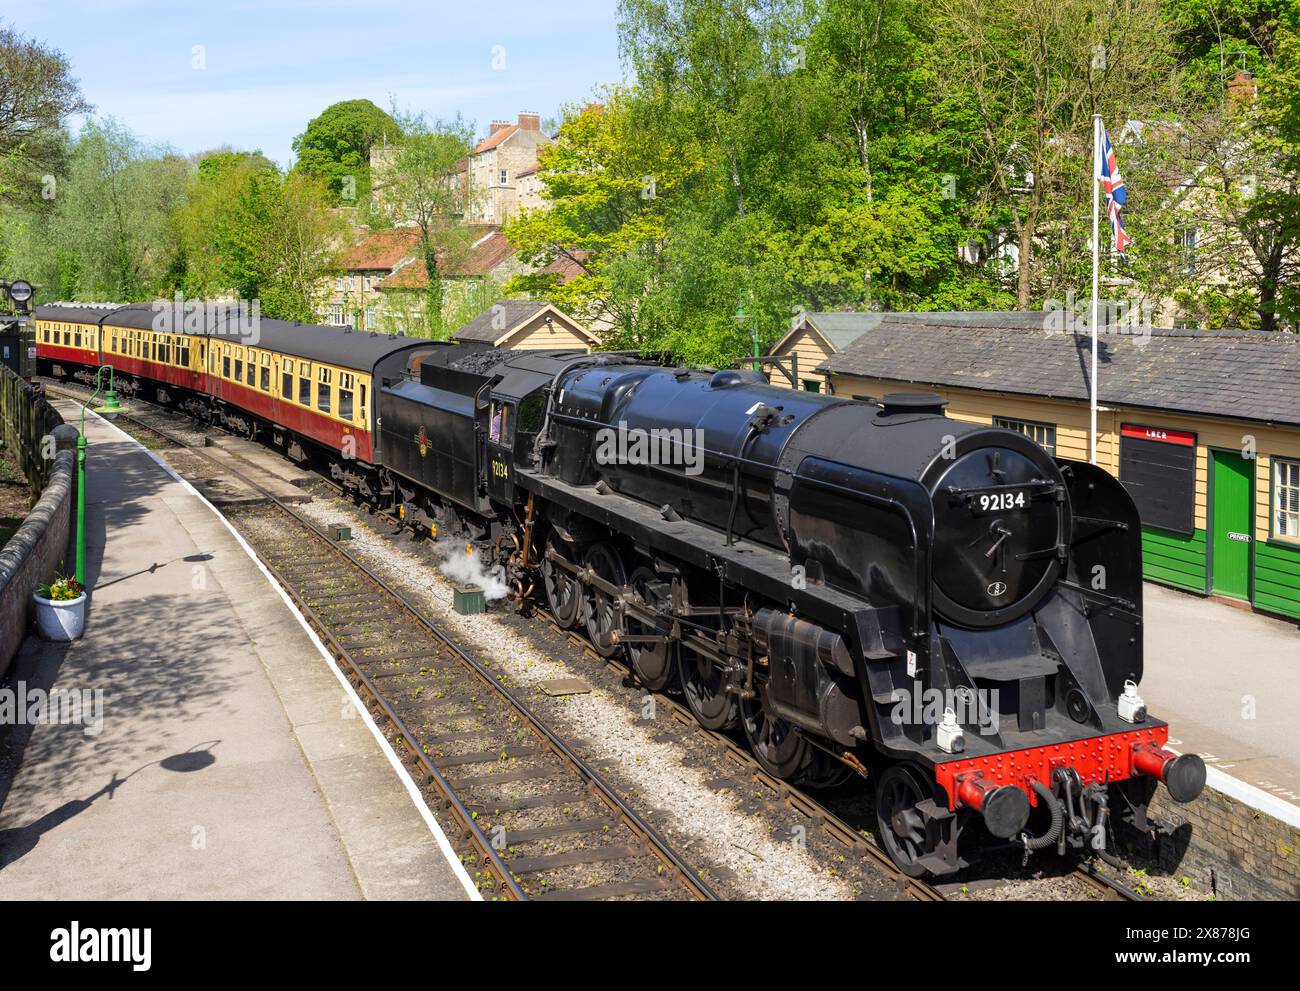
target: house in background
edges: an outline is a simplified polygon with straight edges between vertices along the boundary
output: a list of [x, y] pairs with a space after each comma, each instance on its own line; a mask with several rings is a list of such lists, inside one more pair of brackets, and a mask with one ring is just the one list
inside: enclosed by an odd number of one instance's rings
[[[535, 178], [539, 149], [554, 140], [541, 130], [540, 115], [532, 112], [520, 112], [516, 125], [500, 120], [492, 122], [487, 136], [475, 146], [466, 161], [467, 221], [471, 223], [502, 224], [518, 214], [523, 206], [540, 205], [539, 185]], [[520, 180], [522, 174], [529, 192], [522, 199]]]
[[343, 252], [340, 260], [341, 274], [332, 280], [317, 311], [323, 323], [336, 326], [351, 325], [363, 330], [376, 330], [382, 301], [379, 285], [419, 253], [419, 231], [412, 228], [395, 228], [369, 233], [359, 242]]
[[[1103, 334], [1099, 339], [1097, 464], [1119, 478], [1136, 502], [1142, 524], [1143, 569], [1146, 579], [1300, 619], [1300, 392], [1300, 349], [1293, 334], [1236, 330], [1156, 329], [1148, 335]], [[1087, 331], [1066, 328], [1052, 312], [864, 314], [858, 338], [820, 364], [835, 394], [877, 401], [890, 392], [925, 390], [940, 393], [951, 418], [1021, 431], [1061, 459], [1089, 460], [1091, 338]]]
[[588, 351], [600, 345], [597, 338], [584, 326], [548, 302], [536, 300], [501, 299], [451, 335], [452, 340], [468, 343], [480, 343], [498, 347], [533, 350], [562, 348]]

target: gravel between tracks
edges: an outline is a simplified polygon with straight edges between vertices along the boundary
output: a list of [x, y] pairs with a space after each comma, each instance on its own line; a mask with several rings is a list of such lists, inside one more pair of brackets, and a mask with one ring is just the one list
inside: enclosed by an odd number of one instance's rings
[[[741, 897], [761, 899], [840, 900], [858, 896], [847, 881], [832, 876], [795, 842], [775, 839], [764, 825], [740, 810], [729, 792], [711, 790], [704, 774], [683, 764], [680, 749], [652, 738], [669, 716], [661, 712], [658, 722], [640, 719], [641, 712], [597, 692], [568, 696], [543, 715], [549, 720], [562, 719], [565, 733], [581, 736], [588, 756], [598, 767], [611, 764], [662, 813], [655, 825], [673, 836], [675, 844], [736, 874]], [[532, 706], [539, 682], [562, 677], [585, 678], [584, 672], [542, 652], [537, 645], [504, 625], [495, 615], [463, 616], [451, 611], [452, 583], [428, 563], [373, 532], [370, 519], [346, 503], [318, 490], [316, 501], [296, 508], [320, 526], [342, 524], [352, 526], [351, 552], [427, 611], [429, 618], [466, 637], [512, 679]], [[686, 843], [678, 843], [681, 836], [693, 837]]]

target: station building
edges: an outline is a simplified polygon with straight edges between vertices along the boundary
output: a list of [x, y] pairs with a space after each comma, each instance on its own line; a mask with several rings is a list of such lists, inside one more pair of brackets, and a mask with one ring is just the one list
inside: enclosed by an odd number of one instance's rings
[[496, 347], [520, 349], [579, 349], [589, 351], [600, 346], [597, 337], [582, 324], [546, 301], [519, 299], [502, 299], [451, 334], [451, 340], [464, 343], [481, 343]]
[[[1121, 479], [1134, 498], [1143, 520], [1144, 577], [1155, 582], [1300, 619], [1300, 337], [1283, 333], [1155, 329], [1142, 334], [1101, 334], [1099, 341], [1098, 463]], [[1061, 458], [1088, 460], [1091, 339], [1085, 328], [1059, 327], [1061, 314], [1038, 312], [1001, 313], [879, 313], [835, 314], [842, 334], [858, 333], [816, 366], [832, 393], [875, 400], [892, 391], [925, 390], [940, 393], [952, 418], [1018, 429]]]

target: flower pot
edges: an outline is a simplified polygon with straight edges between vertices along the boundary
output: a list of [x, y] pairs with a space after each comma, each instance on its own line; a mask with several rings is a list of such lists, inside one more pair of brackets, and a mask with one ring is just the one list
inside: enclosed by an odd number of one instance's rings
[[80, 638], [84, 630], [86, 594], [84, 592], [75, 599], [61, 601], [45, 599], [33, 593], [36, 610], [36, 620], [38, 632], [44, 639], [57, 642], [67, 642]]

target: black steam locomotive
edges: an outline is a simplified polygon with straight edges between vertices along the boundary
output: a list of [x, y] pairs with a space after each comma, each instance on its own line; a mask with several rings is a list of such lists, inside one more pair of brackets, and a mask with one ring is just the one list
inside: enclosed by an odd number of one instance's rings
[[910, 875], [950, 873], [963, 866], [958, 837], [971, 821], [1029, 848], [1087, 848], [1107, 856], [1113, 815], [1145, 828], [1147, 803], [1161, 780], [1177, 801], [1191, 801], [1205, 785], [1201, 758], [1167, 751], [1168, 726], [1148, 714], [1135, 689], [1142, 675], [1140, 528], [1133, 503], [1118, 481], [1094, 465], [1055, 459], [1020, 433], [950, 420], [934, 394], [893, 394], [878, 404], [775, 388], [754, 373], [662, 367], [629, 355], [506, 351], [467, 345], [436, 345], [409, 352], [406, 374], [380, 389], [378, 427], [384, 484], [405, 521], [427, 532], [459, 535], [510, 576], [522, 598], [539, 593], [559, 625], [583, 629], [599, 653], [623, 653], [646, 687], [680, 691], [700, 723], [714, 730], [740, 726], [759, 762], [775, 776], [824, 787], [860, 773], [874, 780], [881, 840], [897, 864]]

